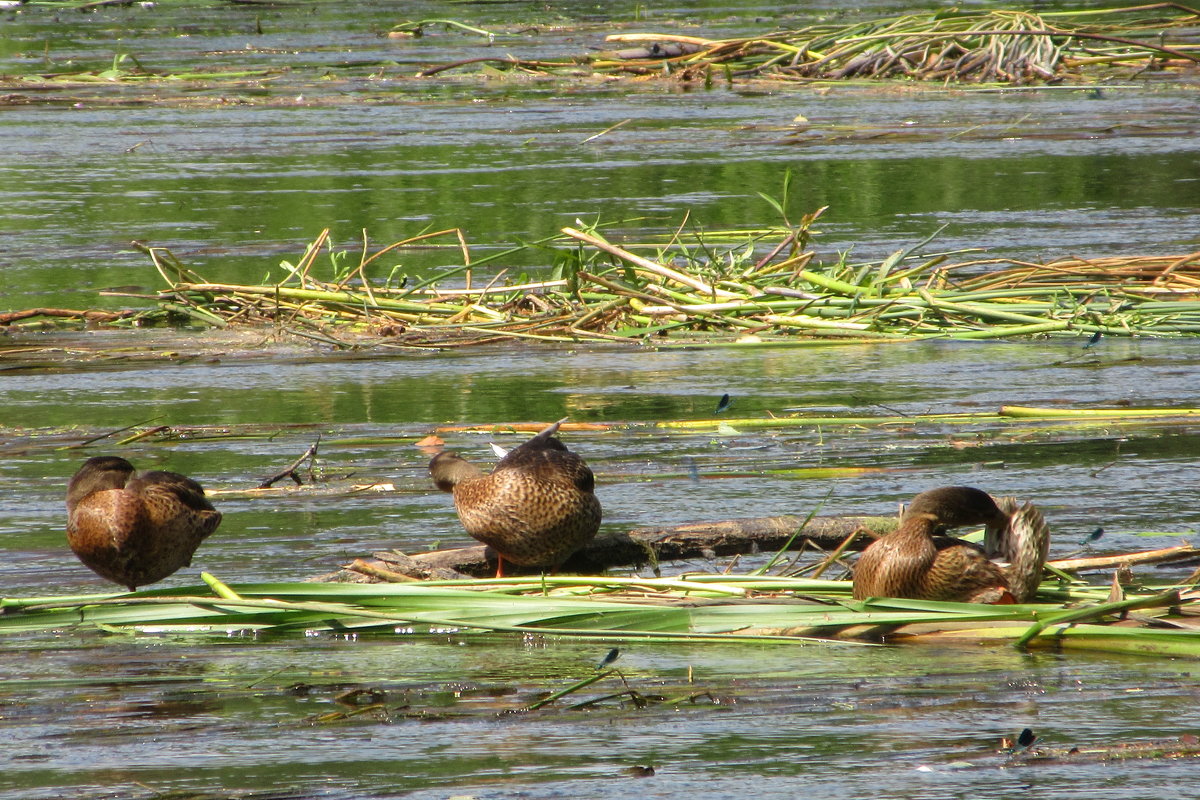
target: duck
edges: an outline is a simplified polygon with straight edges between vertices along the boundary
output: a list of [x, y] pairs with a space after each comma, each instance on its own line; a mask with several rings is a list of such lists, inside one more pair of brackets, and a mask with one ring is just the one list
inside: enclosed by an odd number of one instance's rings
[[486, 473], [451, 450], [436, 454], [429, 463], [430, 476], [438, 490], [452, 493], [457, 513], [467, 533], [492, 549], [497, 558], [497, 577], [504, 577], [504, 562], [553, 572], [574, 553], [593, 539], [601, 521], [601, 506], [594, 493], [595, 477], [582, 458], [569, 450], [555, 435], [566, 418], [555, 422], [503, 456], [490, 473]]
[[[948, 486], [919, 493], [907, 507], [896, 530], [882, 536], [865, 549], [853, 569], [853, 598], [861, 600], [871, 597], [886, 597], [996, 604], [1029, 602], [1037, 592], [1049, 546], [1049, 530], [1040, 512], [1029, 502], [1020, 507], [1012, 497], [998, 500], [983, 490], [962, 486]], [[984, 524], [983, 548], [942, 534], [950, 527]], [[1003, 566], [991, 560], [998, 557], [1008, 563]]]
[[87, 460], [71, 478], [67, 490], [66, 504], [68, 513], [67, 536], [69, 546], [83, 564], [105, 579], [126, 587], [131, 591], [164, 579], [190, 563], [197, 548], [220, 524], [222, 516], [208, 501], [201, 484], [180, 474], [166, 471], [137, 472], [128, 460], [113, 456], [97, 456]]

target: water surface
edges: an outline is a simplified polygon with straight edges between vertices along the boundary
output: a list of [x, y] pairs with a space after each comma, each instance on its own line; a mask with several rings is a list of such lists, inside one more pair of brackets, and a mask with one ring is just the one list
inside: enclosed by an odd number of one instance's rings
[[[209, 280], [259, 283], [328, 226], [338, 248], [356, 250], [365, 230], [378, 246], [425, 231], [460, 226], [481, 255], [502, 243], [542, 239], [579, 220], [622, 223], [616, 233], [635, 241], [674, 230], [685, 217], [699, 229], [758, 229], [780, 221], [758, 192], [779, 195], [786, 170], [793, 172], [792, 217], [829, 205], [817, 243], [828, 259], [848, 248], [865, 257], [887, 253], [942, 230], [935, 241], [940, 248], [983, 247], [996, 255], [1022, 258], [1190, 252], [1200, 229], [1200, 144], [1191, 89], [1157, 80], [1016, 90], [768, 85], [682, 89], [668, 82], [579, 82], [443, 73], [438, 79], [414, 79], [415, 71], [433, 64], [512, 51], [529, 58], [562, 57], [599, 47], [611, 31], [675, 30], [712, 36], [744, 35], [768, 23], [757, 4], [647, 11], [644, 18], [595, 19], [596, 9], [552, 5], [543, 11], [472, 6], [477, 25], [502, 24], [509, 34], [493, 47], [480, 37], [433, 28], [424, 39], [396, 42], [379, 35], [400, 21], [391, 5], [366, 3], [350, 18], [333, 8], [110, 9], [77, 17], [42, 7], [25, 7], [5, 22], [12, 41], [0, 54], [0, 71], [23, 74], [109, 67], [114, 53], [130, 52], [154, 70], [296, 67], [296, 75], [327, 77], [297, 87], [286, 72], [253, 87], [197, 88], [194, 102], [157, 104], [146, 88], [21, 90], [23, 101], [0, 107], [0, 235], [4, 236], [0, 308], [121, 306], [132, 301], [95, 295], [103, 287], [162, 288], [147, 258], [127, 245], [133, 238], [170, 249]], [[422, 273], [455, 257], [417, 252], [379, 263], [379, 280], [393, 270]], [[498, 265], [511, 273], [543, 269], [553, 260], [545, 252], [521, 254]], [[445, 8], [412, 4], [411, 19], [444, 17]], [[775, 19], [782, 26], [816, 23], [820, 8], [811, 17]], [[877, 3], [860, 13], [896, 13], [896, 7]], [[624, 126], [584, 143], [619, 122]]]
[[[758, 191], [775, 194], [791, 169], [794, 215], [828, 204], [817, 246], [867, 257], [906, 247], [941, 227], [936, 245], [1024, 258], [1192, 252], [1200, 226], [1194, 93], [1168, 81], [1013, 92], [843, 87], [576, 86], [515, 78], [412, 80], [419, 67], [504, 51], [545, 59], [600, 46], [606, 32], [653, 28], [720, 37], [761, 30], [774, 5], [680, 2], [669, 8], [614, 10], [585, 4], [404, 4], [412, 19], [469, 13], [468, 22], [508, 32], [498, 46], [448, 32], [401, 44], [378, 35], [400, 20], [396, 4], [111, 8], [89, 15], [29, 5], [0, 19], [0, 72], [17, 75], [106, 68], [121, 51], [165, 72], [204, 67], [297, 68], [254, 85], [191, 87], [192, 102], [148, 103], [145, 88], [21, 89], [0, 108], [0, 308], [124, 306], [134, 300], [96, 295], [104, 287], [153, 292], [161, 282], [130, 239], [168, 247], [209, 279], [259, 282], [328, 226], [340, 248], [403, 239], [428, 226], [461, 226], [482, 253], [586, 220], [622, 221], [612, 235], [636, 241], [673, 230], [685, 216], [703, 228], [758, 228], [778, 222]], [[66, 480], [87, 456], [117, 451], [141, 467], [185, 471], [211, 489], [226, 519], [194, 563], [162, 585], [196, 585], [201, 568], [230, 581], [299, 581], [376, 550], [468, 545], [448, 498], [427, 484], [427, 454], [412, 445], [441, 424], [573, 420], [612, 423], [613, 429], [565, 436], [596, 470], [607, 529], [777, 514], [888, 513], [923, 488], [963, 483], [1036, 501], [1053, 526], [1053, 556], [1069, 554], [1099, 525], [1104, 551], [1167, 546], [1194, 532], [1197, 425], [1181, 421], [1064, 425], [1019, 422], [671, 431], [654, 422], [711, 417], [723, 393], [734, 398], [728, 419], [805, 412], [891, 416], [996, 410], [1000, 405], [1197, 407], [1197, 348], [1189, 341], [1054, 341], [722, 350], [514, 346], [365, 358], [255, 332], [9, 333], [0, 339], [0, 584], [8, 597], [106, 591], [64, 548]], [[708, 691], [694, 702], [508, 714], [591, 673], [607, 645], [500, 636], [190, 636], [69, 631], [9, 638], [0, 649], [0, 724], [8, 736], [0, 799], [130, 797], [488, 798], [741, 796], [937, 798], [993, 797], [1172, 798], [1196, 784], [1189, 761], [1024, 767], [996, 754], [1000, 739], [1030, 726], [1056, 746], [1171, 738], [1197, 729], [1194, 669], [1188, 662], [1069, 653], [802, 645], [625, 645], [618, 666], [634, 688], [671, 697]], [[320, 436], [319, 478], [392, 482], [394, 493], [249, 499], [235, 494], [288, 464]], [[317, 722], [352, 687], [382, 690], [387, 711], [333, 724]], [[443, 433], [448, 445], [487, 463], [489, 438], [510, 447], [519, 436]], [[454, 257], [436, 249], [397, 256], [402, 271], [425, 273]], [[114, 430], [153, 423], [173, 431], [116, 448]], [[530, 251], [501, 264], [514, 274], [544, 270], [552, 255]], [[844, 9], [827, 3], [775, 23], [795, 26]], [[1137, 570], [1144, 581], [1183, 576], [1187, 567]], [[841, 468], [840, 478], [799, 478], [788, 469]], [[667, 570], [721, 570], [728, 562], [699, 559]], [[863, 13], [898, 13], [909, 8], [874, 2]], [[627, 119], [631, 122], [585, 145], [582, 140]], [[654, 777], [632, 777], [635, 765], [654, 765]]]

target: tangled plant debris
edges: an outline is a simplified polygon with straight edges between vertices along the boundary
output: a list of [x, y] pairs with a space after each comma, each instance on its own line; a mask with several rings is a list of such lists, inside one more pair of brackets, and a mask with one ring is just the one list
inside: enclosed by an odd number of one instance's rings
[[[824, 262], [811, 247], [812, 229], [823, 208], [793, 225], [755, 234], [696, 233], [688, 240], [672, 234], [666, 245], [614, 244], [597, 229], [566, 228], [553, 240], [502, 250], [475, 261], [459, 229], [425, 233], [369, 253], [366, 246], [354, 267], [346, 267], [348, 253], [334, 249], [328, 229], [321, 233], [295, 265], [284, 261], [282, 276], [257, 285], [210, 283], [164, 248], [142, 246], [168, 287], [152, 297], [154, 307], [120, 312], [31, 308], [0, 315], [0, 324], [18, 328], [64, 320], [118, 326], [189, 322], [217, 328], [263, 329], [339, 347], [389, 346], [450, 347], [517, 339], [557, 342], [596, 341], [653, 344], [798, 344], [831, 339], [894, 341], [934, 338], [983, 339], [1033, 335], [1102, 336], [1191, 336], [1200, 333], [1200, 253], [1096, 258], [1069, 257], [1038, 263], [999, 258], [971, 258], [972, 252], [928, 253], [929, 239], [874, 261], [852, 261], [846, 253]], [[449, 240], [456, 259], [428, 277], [407, 274], [400, 263], [385, 270], [383, 258], [399, 258], [407, 248]], [[549, 280], [509, 280], [503, 267], [481, 284], [472, 277], [528, 248], [539, 248], [554, 261]], [[318, 259], [328, 250], [333, 277], [319, 279]]]
[[424, 69], [420, 74], [427, 77], [461, 67], [480, 64], [544, 75], [578, 71], [582, 66], [603, 74], [657, 76], [687, 82], [756, 78], [783, 81], [866, 79], [903, 79], [950, 82], [1022, 84], [1056, 82], [1067, 78], [1086, 79], [1113, 69], [1140, 71], [1195, 67], [1200, 58], [1195, 29], [1200, 12], [1173, 2], [1114, 9], [1035, 13], [1018, 10], [965, 11], [955, 8], [929, 13], [903, 15], [847, 24], [816, 24], [796, 30], [719, 40], [665, 33], [613, 34], [606, 41], [633, 47], [559, 61], [530, 61], [512, 57], [474, 58]]

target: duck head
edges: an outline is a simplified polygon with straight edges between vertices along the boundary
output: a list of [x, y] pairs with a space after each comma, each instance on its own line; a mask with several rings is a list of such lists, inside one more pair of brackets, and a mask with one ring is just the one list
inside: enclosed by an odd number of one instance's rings
[[474, 465], [464, 459], [453, 451], [445, 451], [434, 456], [431, 460], [429, 466], [429, 472], [432, 479], [438, 489], [445, 492], [452, 492], [455, 486], [461, 483], [481, 477], [483, 473]]
[[98, 456], [87, 460], [69, 481], [66, 500], [68, 511], [73, 510], [80, 500], [95, 492], [124, 488], [128, 480], [135, 472], [133, 465], [123, 458], [111, 456]]

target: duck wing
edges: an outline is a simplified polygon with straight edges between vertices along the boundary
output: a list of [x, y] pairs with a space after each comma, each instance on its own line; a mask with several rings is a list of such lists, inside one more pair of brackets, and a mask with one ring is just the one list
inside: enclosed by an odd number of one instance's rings
[[900, 528], [876, 540], [863, 551], [855, 565], [853, 579], [853, 598], [862, 600], [871, 597], [885, 597], [918, 598], [923, 577], [937, 558], [938, 552], [929, 534], [912, 524], [903, 524]]
[[162, 493], [173, 496], [176, 501], [196, 511], [211, 511], [215, 509], [206, 498], [204, 489], [198, 482], [181, 474], [167, 471], [147, 471], [139, 473], [130, 480], [126, 487], [129, 491]]
[[216, 530], [222, 518], [207, 499], [202, 486], [197, 482], [178, 473], [163, 471], [148, 471], [137, 475], [126, 485], [126, 491], [140, 495], [149, 520], [149, 528], [156, 531], [160, 538], [175, 541], [180, 551], [188, 549], [185, 564], [190, 562], [191, 555], [202, 540]]
[[978, 602], [983, 603], [1014, 602], [1008, 590], [1006, 575], [1000, 567], [991, 561], [977, 547], [965, 545], [957, 545], [938, 550], [936, 558], [922, 581], [921, 596], [925, 599], [958, 602]]

